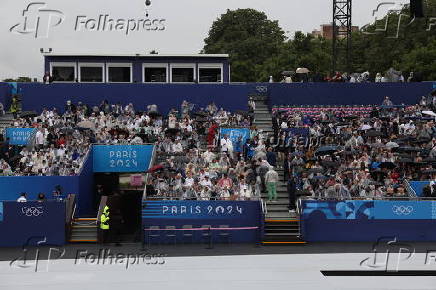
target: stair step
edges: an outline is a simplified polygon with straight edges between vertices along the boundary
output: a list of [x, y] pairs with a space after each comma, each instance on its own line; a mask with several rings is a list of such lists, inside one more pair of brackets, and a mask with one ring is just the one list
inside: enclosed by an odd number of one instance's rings
[[97, 225], [73, 225], [72, 227], [73, 231], [75, 229], [97, 229]]
[[291, 246], [302, 245], [308, 244], [306, 242], [302, 241], [281, 241], [283, 242], [277, 241], [264, 241], [261, 243], [265, 246], [280, 246], [287, 245]]
[[300, 232], [299, 228], [296, 228], [292, 229], [266, 229], [265, 231], [265, 235], [275, 234], [279, 235], [283, 235], [292, 234], [298, 236], [300, 236]]
[[70, 239], [69, 242], [72, 243], [97, 243], [97, 239]]
[[286, 233], [281, 232], [283, 233], [265, 233], [265, 236], [270, 237], [279, 237], [277, 236], [284, 237], [295, 237], [300, 236], [300, 233], [299, 232], [297, 233], [284, 232]]
[[290, 213], [288, 212], [270, 212], [268, 211], [266, 215], [266, 218], [269, 219], [291, 219], [292, 217]]
[[82, 232], [76, 233], [78, 232], [72, 232], [71, 236], [72, 238], [74, 237], [78, 238], [76, 237], [81, 237], [81, 238], [85, 237], [89, 238], [90, 237], [97, 237], [97, 231], [93, 232]]
[[288, 224], [299, 223], [300, 221], [300, 220], [294, 217], [295, 218], [285, 219], [265, 219], [265, 223], [272, 224]]

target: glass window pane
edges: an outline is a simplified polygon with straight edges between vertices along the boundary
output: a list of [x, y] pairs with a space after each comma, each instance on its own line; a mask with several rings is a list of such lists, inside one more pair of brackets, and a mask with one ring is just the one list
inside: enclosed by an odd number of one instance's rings
[[75, 82], [74, 66], [53, 66], [52, 71], [53, 80], [55, 81], [70, 82]]
[[194, 82], [194, 69], [192, 68], [173, 68], [172, 71], [172, 82]]
[[166, 68], [164, 67], [145, 67], [144, 70], [144, 82], [163, 82], [161, 83], [167, 82], [167, 77]]
[[200, 68], [199, 71], [199, 81], [202, 82], [221, 82], [221, 68]]
[[80, 81], [83, 82], [103, 82], [103, 68], [101, 67], [81, 67], [80, 70]]
[[109, 67], [108, 70], [109, 77], [108, 75], [109, 82], [131, 82], [131, 71], [130, 67]]

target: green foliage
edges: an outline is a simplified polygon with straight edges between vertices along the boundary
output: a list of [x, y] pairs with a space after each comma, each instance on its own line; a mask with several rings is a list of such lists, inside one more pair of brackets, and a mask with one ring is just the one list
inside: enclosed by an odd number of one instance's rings
[[32, 82], [32, 79], [29, 77], [20, 77], [16, 79], [7, 78], [9, 79], [4, 79], [3, 82]]
[[[264, 13], [251, 9], [240, 9], [233, 11], [229, 10], [214, 22], [205, 41], [203, 53], [229, 53], [232, 67], [232, 81], [243, 81], [248, 82], [267, 81], [271, 74], [276, 81], [280, 80], [282, 71], [292, 71], [299, 67], [306, 67], [313, 72], [317, 72], [326, 75], [331, 71], [332, 57], [332, 43], [328, 40], [297, 32], [291, 40], [287, 40], [283, 30], [279, 27], [278, 22], [269, 20]], [[429, 17], [422, 19], [417, 19], [411, 23], [407, 10], [402, 11], [403, 17], [398, 30], [399, 14], [392, 13], [382, 20], [365, 27], [364, 31], [354, 32], [352, 36], [352, 72], [360, 72], [369, 71], [373, 74], [379, 72], [383, 73], [392, 67], [403, 72], [406, 77], [409, 71], [421, 72], [424, 80], [436, 80], [436, 23], [429, 32], [430, 17], [436, 17], [436, 0], [428, 0], [425, 13]], [[343, 56], [339, 61], [338, 67], [344, 70], [345, 66], [345, 60]], [[379, 31], [386, 21], [387, 31]]]
[[214, 22], [209, 32], [209, 36], [205, 40], [205, 44], [203, 52], [208, 54], [219, 53], [229, 53], [232, 66], [232, 81], [257, 81], [262, 73], [262, 68], [267, 60], [277, 55], [285, 39], [284, 32], [279, 26], [277, 21], [269, 21], [265, 13], [250, 9], [240, 9], [233, 11], [229, 10]]

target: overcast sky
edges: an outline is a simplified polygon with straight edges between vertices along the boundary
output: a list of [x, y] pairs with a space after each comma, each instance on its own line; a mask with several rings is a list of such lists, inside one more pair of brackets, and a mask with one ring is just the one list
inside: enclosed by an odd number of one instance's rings
[[[270, 19], [279, 21], [280, 26], [291, 35], [296, 31], [310, 32], [319, 28], [320, 24], [332, 22], [332, 0], [153, 0], [149, 10], [149, 19], [164, 19], [165, 30], [159, 31], [136, 30], [127, 34], [123, 31], [91, 31], [84, 29], [84, 23], [91, 19], [98, 19], [100, 15], [107, 15], [114, 19], [133, 19], [137, 21], [145, 18], [145, 0], [38, 0], [32, 1], [10, 0], [0, 0], [0, 37], [1, 41], [0, 66], [0, 80], [9, 77], [28, 76], [41, 78], [43, 71], [43, 56], [39, 53], [40, 48], [53, 48], [54, 53], [125, 53], [129, 54], [146, 53], [154, 49], [160, 53], [177, 54], [188, 54], [197, 53], [203, 48], [203, 42], [213, 21], [228, 9], [253, 8], [265, 12]], [[373, 20], [372, 12], [382, 0], [353, 0], [353, 25], [361, 26]], [[23, 11], [29, 4], [36, 2], [43, 3], [47, 5], [34, 5], [29, 10], [27, 28], [23, 25]], [[40, 20], [37, 39], [33, 28], [38, 18]], [[389, 0], [389, 2], [403, 3], [407, 0]], [[79, 16], [78, 31], [74, 30]], [[87, 24], [92, 27], [92, 20]], [[158, 29], [162, 27], [156, 22]], [[140, 26], [144, 22], [137, 22]], [[62, 22], [56, 25], [62, 18]], [[16, 25], [15, 29], [9, 30]]]

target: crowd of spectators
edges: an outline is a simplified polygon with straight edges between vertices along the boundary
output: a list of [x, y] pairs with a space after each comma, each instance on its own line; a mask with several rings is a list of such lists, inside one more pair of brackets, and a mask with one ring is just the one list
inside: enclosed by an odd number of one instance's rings
[[[387, 96], [383, 101], [382, 106], [374, 107], [369, 116], [348, 116], [332, 111], [323, 114], [314, 118], [295, 111], [281, 114], [280, 110], [276, 111], [273, 117], [274, 136], [276, 145], [275, 150], [284, 169], [284, 174], [290, 196], [294, 196], [297, 192], [315, 198], [329, 199], [403, 197], [407, 195], [406, 180], [434, 180], [436, 176], [434, 166], [436, 159], [436, 132], [435, 121], [436, 97], [434, 92], [430, 96], [422, 98], [418, 104], [413, 106], [395, 105]], [[289, 128], [307, 128], [307, 136], [289, 129]]]
[[[343, 83], [347, 82], [352, 83], [362, 83], [373, 82], [377, 83], [394, 82], [422, 82], [422, 75], [418, 72], [411, 72], [405, 77], [401, 71], [397, 71], [393, 68], [391, 68], [383, 73], [379, 72], [375, 73], [371, 73], [368, 71], [360, 73], [347, 73], [337, 72], [331, 75], [329, 74], [325, 75], [318, 73], [313, 73], [306, 69], [302, 73], [290, 71], [283, 72], [282, 78], [280, 82], [284, 83], [303, 82], [328, 82]], [[274, 82], [274, 78], [270, 75], [269, 82]]]
[[[266, 157], [266, 149], [262, 133], [252, 126], [252, 115], [245, 112], [239, 112], [231, 114], [222, 110], [218, 110], [213, 105], [200, 112], [195, 113], [196, 119], [185, 115], [178, 119], [175, 114], [170, 114], [169, 120], [174, 124], [168, 128], [165, 136], [159, 137], [156, 146], [159, 159], [156, 166], [151, 171], [151, 175], [147, 183], [147, 193], [149, 197], [196, 200], [251, 200], [260, 198], [261, 192], [265, 187], [264, 176], [271, 166], [262, 157]], [[233, 140], [227, 135], [219, 135], [219, 129], [223, 127], [250, 129], [250, 135], [247, 142], [243, 142], [242, 138]]]
[[[297, 111], [283, 113], [279, 110], [275, 111], [273, 117], [274, 134], [268, 135], [253, 126], [254, 101], [250, 101], [249, 112], [228, 112], [211, 104], [204, 108], [198, 108], [184, 100], [179, 109], [173, 109], [165, 116], [160, 114], [156, 105], [150, 105], [143, 111], [136, 111], [133, 105], [110, 104], [105, 100], [98, 106], [91, 107], [81, 103], [74, 104], [68, 101], [61, 115], [56, 109], [42, 111], [40, 115], [20, 117], [14, 120], [14, 127], [32, 127], [37, 129], [31, 145], [21, 147], [8, 144], [8, 139], [3, 143], [0, 153], [0, 169], [2, 175], [29, 176], [78, 175], [91, 144], [135, 144], [152, 143], [156, 144], [157, 159], [147, 181], [147, 192], [150, 197], [175, 199], [222, 200], [247, 200], [258, 199], [262, 192], [268, 191], [268, 200], [273, 201], [277, 199], [276, 185], [278, 181], [278, 175], [274, 168], [284, 168], [284, 180], [292, 197], [297, 192], [315, 198], [373, 198], [406, 196], [406, 180], [427, 180], [435, 178], [434, 163], [436, 156], [436, 137], [435, 118], [436, 98], [434, 94], [427, 98], [423, 97], [417, 105], [411, 106], [395, 105], [386, 97], [381, 106], [373, 108], [369, 115], [346, 115], [331, 111], [323, 112], [318, 116], [309, 116]], [[221, 127], [250, 129], [247, 141], [218, 134]], [[307, 133], [296, 133], [289, 128], [305, 128]], [[293, 197], [289, 208], [294, 209]]]

